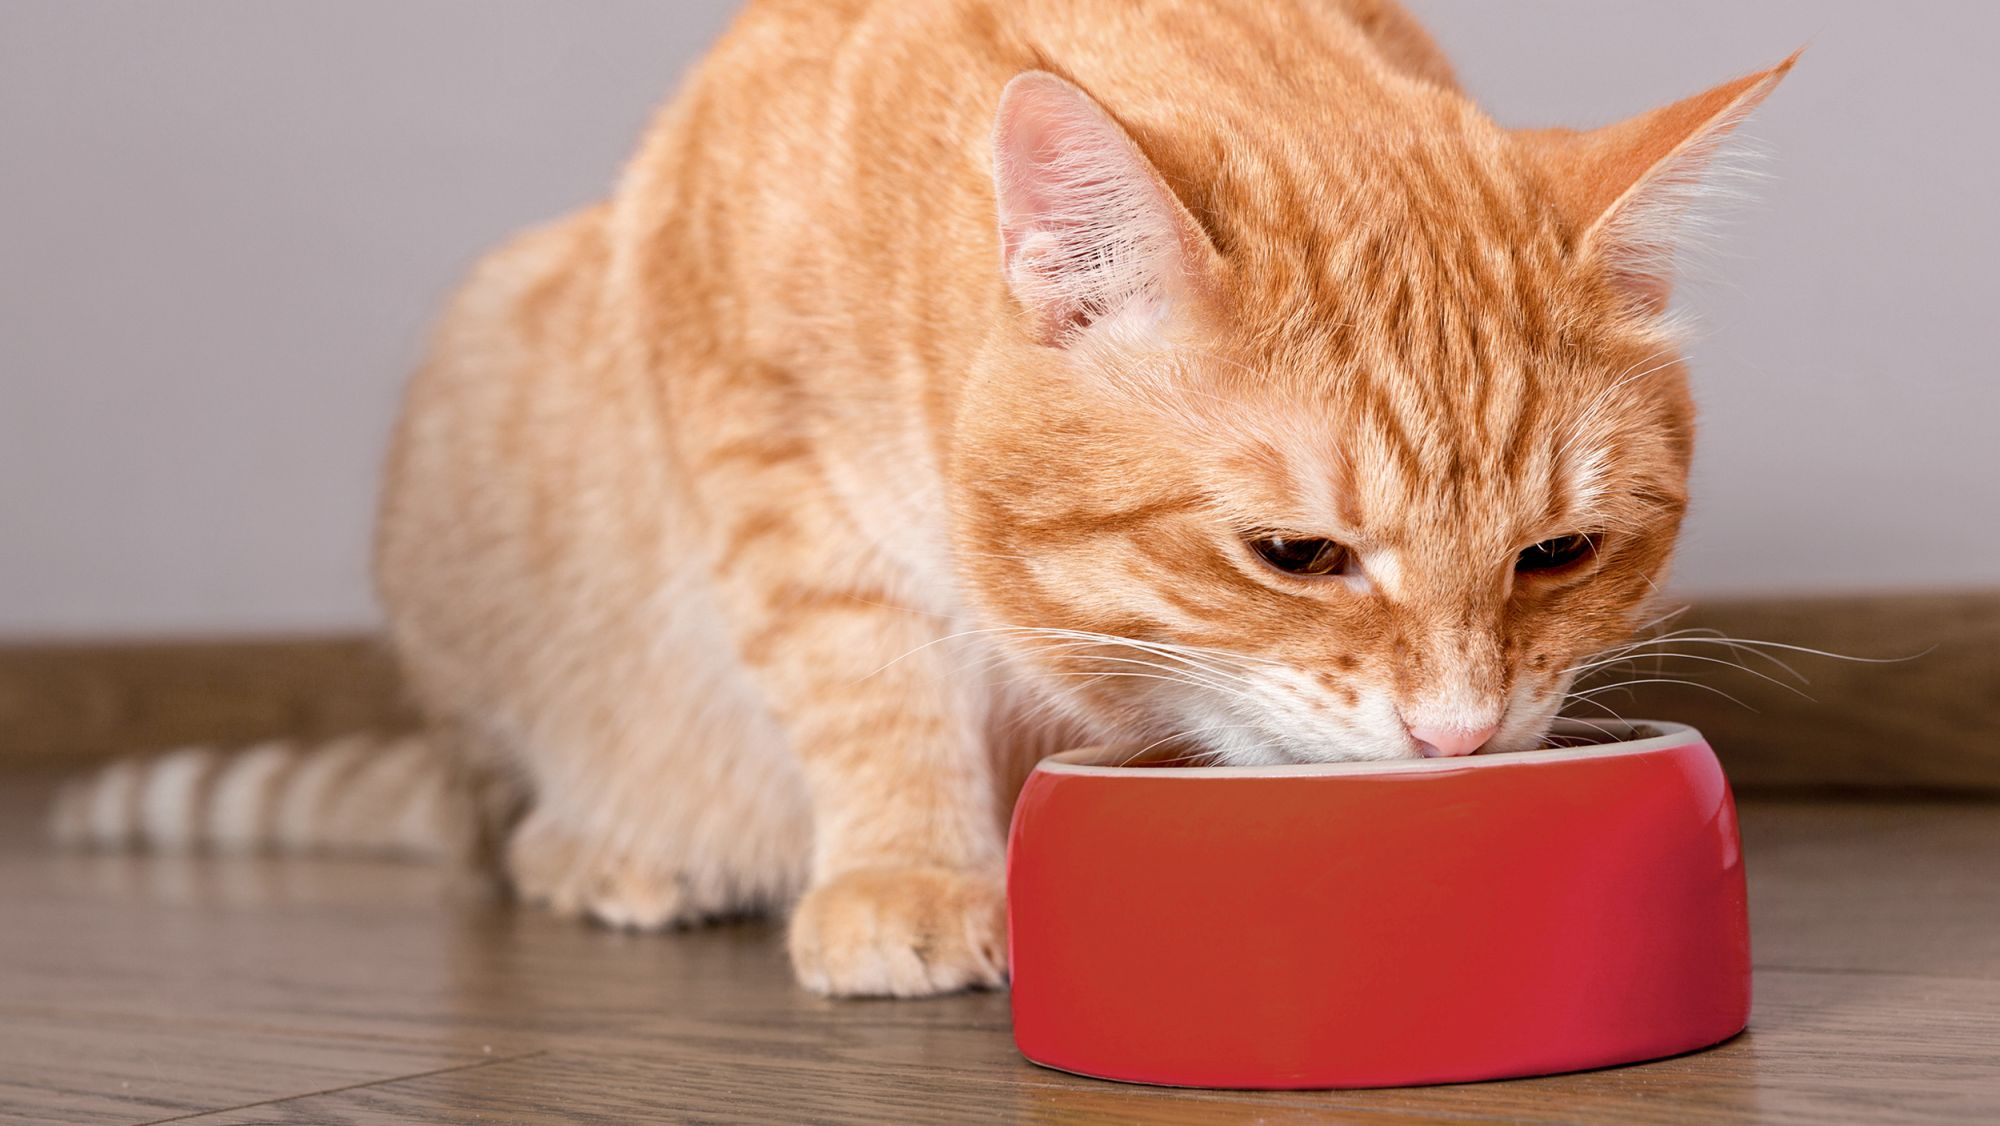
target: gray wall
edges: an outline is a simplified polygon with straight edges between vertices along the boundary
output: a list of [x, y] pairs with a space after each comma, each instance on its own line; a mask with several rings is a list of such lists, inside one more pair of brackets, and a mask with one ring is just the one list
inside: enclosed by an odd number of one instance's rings
[[[437, 302], [470, 256], [510, 231], [602, 193], [653, 104], [729, 15], [723, 0], [253, 2], [249, 0], [0, 0], [0, 635], [312, 630], [373, 622], [364, 564], [375, 472], [398, 388]], [[1991, 112], [2000, 88], [1984, 56], [2000, 29], [2000, 5], [1806, 0], [1543, 1], [1415, 0], [1475, 93], [1507, 124], [1599, 123], [1770, 62], [1809, 40], [1809, 56], [1751, 129], [1773, 156], [1767, 181], [1687, 300], [1707, 323], [1696, 372], [1705, 415], [1696, 507], [1678, 582], [1692, 592], [2000, 584], [2000, 475], [1993, 450], [2000, 400], [1991, 371], [1996, 252]]]

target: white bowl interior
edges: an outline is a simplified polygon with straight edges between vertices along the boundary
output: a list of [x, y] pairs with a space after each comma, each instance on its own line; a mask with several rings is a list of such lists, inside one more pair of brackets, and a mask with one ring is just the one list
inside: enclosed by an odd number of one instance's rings
[[1700, 741], [1700, 733], [1688, 725], [1659, 721], [1602, 722], [1559, 719], [1552, 729], [1556, 734], [1574, 737], [1618, 737], [1615, 741], [1530, 751], [1449, 757], [1254, 766], [1155, 766], [1122, 764], [1130, 751], [1115, 747], [1085, 747], [1059, 753], [1043, 759], [1035, 769], [1055, 773], [1114, 776], [1229, 778], [1370, 775], [1547, 764], [1648, 753]]

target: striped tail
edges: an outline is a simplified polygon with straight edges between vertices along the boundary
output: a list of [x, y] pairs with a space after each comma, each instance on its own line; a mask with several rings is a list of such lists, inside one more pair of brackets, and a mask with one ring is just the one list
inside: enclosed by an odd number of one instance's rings
[[150, 757], [125, 759], [66, 783], [56, 799], [50, 823], [57, 842], [84, 848], [145, 848], [159, 851], [334, 852], [432, 859], [447, 855], [447, 762], [420, 738], [358, 735], [310, 746], [274, 741], [231, 753], [194, 746]]

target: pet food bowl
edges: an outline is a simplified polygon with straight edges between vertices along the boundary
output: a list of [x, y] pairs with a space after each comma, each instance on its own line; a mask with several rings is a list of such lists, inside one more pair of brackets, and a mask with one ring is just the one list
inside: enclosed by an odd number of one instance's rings
[[1751, 996], [1746, 893], [1733, 798], [1716, 758], [1698, 732], [1680, 724], [1620, 724], [1618, 742], [1538, 752], [1388, 762], [1260, 767], [1119, 766], [1116, 752], [1078, 750], [1046, 759], [1027, 780], [1013, 816], [1007, 871], [1015, 1041], [1028, 1060], [1070, 1073], [1151, 1084], [1231, 1088], [1318, 1088], [1417, 1085], [1552, 1073], [1642, 1061], [1710, 1046], [1745, 1028]]

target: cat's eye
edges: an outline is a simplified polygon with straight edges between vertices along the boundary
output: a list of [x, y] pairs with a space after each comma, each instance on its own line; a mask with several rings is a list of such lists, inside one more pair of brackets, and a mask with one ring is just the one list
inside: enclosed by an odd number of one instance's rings
[[1581, 533], [1576, 533], [1539, 542], [1520, 551], [1515, 562], [1515, 570], [1520, 573], [1546, 572], [1560, 570], [1584, 560], [1597, 550], [1598, 536]]
[[1250, 538], [1249, 543], [1253, 551], [1272, 567], [1290, 574], [1310, 577], [1340, 575], [1347, 571], [1351, 563], [1351, 553], [1348, 548], [1334, 541], [1322, 538], [1265, 535]]

